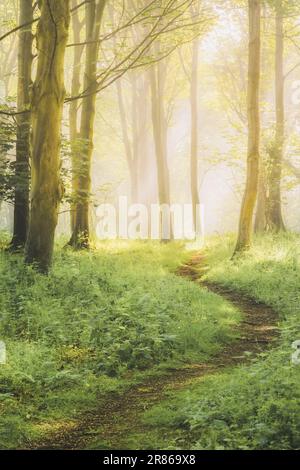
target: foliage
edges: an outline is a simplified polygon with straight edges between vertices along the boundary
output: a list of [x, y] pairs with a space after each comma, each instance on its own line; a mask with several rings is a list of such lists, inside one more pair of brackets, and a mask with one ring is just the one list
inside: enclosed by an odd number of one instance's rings
[[55, 417], [56, 421], [78, 414], [80, 409], [95, 406], [95, 397], [105, 393], [108, 383], [118, 390], [122, 389], [124, 376], [130, 371], [132, 377], [138, 376], [138, 371], [182, 361], [204, 360], [233, 338], [231, 328], [239, 319], [238, 312], [215, 295], [171, 273], [187, 255], [179, 244], [132, 243], [109, 242], [104, 244], [96, 251], [89, 253], [77, 253], [67, 250], [58, 250], [56, 254], [55, 267], [48, 277], [37, 274], [33, 268], [24, 267], [19, 256], [2, 253], [0, 264], [1, 287], [0, 308], [1, 315], [0, 336], [7, 344], [8, 364], [0, 367], [0, 390], [1, 396], [0, 415], [3, 424], [0, 433], [1, 448], [17, 446], [36, 431], [39, 422]]
[[209, 279], [247, 294], [272, 306], [277, 310], [281, 320], [281, 338], [279, 346], [263, 354], [251, 364], [210, 377], [162, 406], [155, 408], [148, 413], [147, 422], [156, 426], [160, 423], [168, 428], [184, 428], [190, 442], [183, 442], [191, 448], [204, 449], [298, 449], [300, 445], [300, 368], [291, 363], [292, 342], [300, 338], [299, 317], [300, 245], [299, 235], [280, 235], [258, 238], [250, 253], [235, 261], [229, 261], [233, 246], [232, 239], [227, 237], [216, 239], [211, 243], [208, 252], [212, 268], [207, 275]]
[[[8, 154], [11, 149], [13, 149], [15, 140], [16, 125], [9, 119], [5, 118], [7, 117], [0, 116], [0, 200], [10, 200], [13, 198], [14, 178], [14, 164]], [[7, 108], [3, 106], [0, 106], [0, 110], [3, 108]]]

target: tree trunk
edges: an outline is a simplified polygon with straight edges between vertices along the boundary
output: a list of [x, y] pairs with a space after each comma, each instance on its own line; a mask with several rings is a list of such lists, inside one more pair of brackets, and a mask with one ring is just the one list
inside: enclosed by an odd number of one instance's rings
[[123, 140], [128, 168], [130, 177], [131, 200], [132, 204], [134, 201], [135, 195], [134, 191], [136, 186], [135, 179], [135, 172], [133, 158], [132, 145], [129, 137], [128, 122], [126, 113], [124, 100], [121, 80], [117, 80], [116, 84], [117, 90], [118, 102], [120, 117], [122, 132]]
[[132, 122], [132, 150], [133, 164], [131, 174], [131, 199], [133, 204], [138, 203], [139, 195], [139, 176], [138, 172], [139, 166], [139, 121], [142, 117], [138, 115], [138, 78], [134, 71], [130, 73], [132, 92], [131, 112]]
[[249, 51], [248, 86], [248, 144], [247, 173], [246, 186], [241, 208], [238, 237], [235, 249], [235, 254], [248, 249], [251, 244], [253, 217], [254, 210], [257, 197], [259, 169], [260, 122], [259, 102], [260, 80], [260, 39], [261, 33], [260, 29], [261, 15], [261, 4], [260, 0], [248, 0], [249, 10]]
[[282, 166], [284, 147], [285, 122], [284, 109], [284, 83], [283, 60], [284, 44], [283, 21], [282, 2], [280, 1], [276, 8], [276, 45], [275, 68], [276, 111], [276, 127], [275, 144], [270, 155], [269, 186], [269, 194], [268, 213], [267, 217], [268, 221], [268, 229], [277, 232], [285, 229], [282, 215], [281, 198], [281, 182]]
[[266, 177], [264, 169], [264, 162], [261, 161], [261, 165], [259, 171], [258, 193], [257, 200], [256, 214], [255, 216], [254, 229], [255, 233], [261, 233], [265, 232], [267, 223], [266, 220], [267, 196], [266, 182], [265, 179]]
[[[164, 94], [164, 84], [166, 71], [163, 61], [161, 61], [155, 66], [151, 67], [150, 72], [151, 99], [152, 109], [152, 121], [155, 150], [157, 175], [158, 195], [158, 199], [160, 206], [165, 205], [170, 205], [170, 193], [169, 172], [167, 160], [167, 124], [163, 102]], [[164, 227], [162, 226], [161, 234], [162, 240], [166, 240]], [[172, 225], [171, 223], [170, 237], [172, 240], [173, 234]]]
[[200, 201], [198, 183], [198, 69], [199, 47], [199, 41], [195, 40], [193, 44], [192, 61], [191, 90], [190, 89], [191, 112], [191, 156], [190, 167], [191, 189], [193, 216], [193, 222], [196, 238], [200, 235], [199, 231], [200, 227], [199, 214], [199, 207]]
[[147, 166], [148, 166], [147, 130], [148, 118], [148, 90], [149, 82], [143, 74], [136, 77], [132, 77], [131, 83], [132, 87], [132, 104], [131, 108], [132, 116], [132, 128], [131, 139], [129, 136], [129, 129], [123, 94], [122, 84], [121, 80], [117, 80], [116, 85], [117, 89], [118, 101], [123, 140], [130, 178], [131, 199], [131, 203], [139, 203], [148, 202], [147, 198], [149, 192], [148, 183], [150, 179]]
[[137, 149], [138, 156], [137, 167], [139, 195], [139, 202], [147, 205], [149, 211], [150, 210], [150, 206], [153, 200], [153, 183], [155, 184], [155, 180], [153, 181], [153, 155], [149, 151], [149, 122], [151, 122], [150, 118], [149, 95], [149, 88], [150, 84], [146, 73], [139, 76], [138, 98], [137, 109], [137, 113], [139, 117], [139, 124], [137, 140]]
[[[32, 83], [31, 79], [32, 57], [32, 31], [30, 25], [21, 29], [19, 33], [18, 58], [18, 84], [17, 103], [18, 111], [29, 110], [26, 113], [17, 115], [17, 139], [16, 148], [15, 185], [14, 216], [14, 222], [13, 235], [11, 243], [11, 248], [16, 249], [24, 247], [27, 235], [29, 218], [29, 197], [30, 175], [29, 165], [30, 157], [30, 132], [31, 120], [29, 111], [31, 99], [31, 87]], [[31, 0], [20, 0], [19, 5], [20, 10], [19, 17], [19, 24], [30, 24], [33, 18], [33, 9]]]
[[29, 230], [26, 246], [26, 263], [35, 263], [40, 272], [47, 273], [52, 259], [55, 230], [57, 224], [59, 203], [62, 195], [62, 187], [60, 179], [60, 134], [63, 106], [65, 94], [64, 81], [64, 61], [70, 18], [70, 11], [69, 0], [45, 0], [40, 2], [40, 19], [38, 24], [37, 37], [38, 62], [36, 79], [33, 87], [32, 108], [32, 183], [31, 208]]
[[78, 179], [78, 190], [76, 196], [76, 208], [74, 218], [74, 228], [71, 239], [69, 243], [75, 248], [89, 248], [90, 242], [89, 210], [91, 186], [91, 164], [93, 149], [93, 137], [95, 113], [97, 82], [97, 63], [99, 51], [99, 42], [98, 42], [102, 17], [106, 0], [92, 0], [86, 4], [86, 53], [84, 79], [83, 89], [87, 96], [83, 98], [82, 106], [80, 130], [80, 140], [81, 144], [80, 153], [80, 169]]
[[[70, 139], [72, 167], [72, 191], [71, 214], [70, 221], [71, 219], [71, 232], [73, 232], [75, 225], [75, 218], [76, 206], [75, 202], [78, 189], [79, 163], [79, 151], [78, 153], [79, 145], [78, 114], [78, 102], [75, 100], [70, 102], [69, 111]], [[71, 89], [71, 96], [78, 96], [80, 91], [80, 80], [81, 60], [84, 49], [83, 45], [74, 47], [73, 64], [73, 71]], [[83, 25], [79, 19], [78, 10], [75, 10], [72, 15], [72, 27], [74, 38], [74, 43], [80, 43], [80, 35]], [[78, 0], [74, 0], [73, 4], [75, 8], [78, 4]]]

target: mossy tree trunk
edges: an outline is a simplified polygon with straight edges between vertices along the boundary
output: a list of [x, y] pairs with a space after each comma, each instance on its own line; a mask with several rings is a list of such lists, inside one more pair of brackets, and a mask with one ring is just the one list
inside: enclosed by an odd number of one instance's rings
[[30, 134], [31, 120], [30, 116], [31, 90], [32, 83], [31, 79], [32, 67], [32, 30], [31, 23], [33, 19], [33, 8], [31, 0], [19, 0], [19, 25], [27, 24], [24, 28], [20, 29], [19, 35], [18, 56], [18, 82], [17, 103], [18, 111], [27, 111], [17, 116], [17, 132], [16, 153], [15, 176], [14, 220], [13, 235], [10, 248], [14, 250], [25, 246], [28, 228], [29, 218], [29, 197], [30, 175]]
[[106, 0], [91, 0], [86, 5], [86, 52], [84, 78], [83, 89], [86, 95], [83, 100], [82, 105], [80, 129], [80, 150], [78, 154], [79, 161], [76, 167], [79, 168], [78, 173], [78, 185], [75, 204], [74, 219], [73, 221], [74, 225], [72, 235], [69, 244], [75, 248], [89, 248], [90, 240], [89, 207], [90, 203], [91, 183], [91, 167], [93, 148], [93, 138], [96, 102], [97, 82], [97, 64], [99, 52], [99, 37], [102, 18]]
[[248, 144], [247, 170], [246, 185], [241, 208], [238, 237], [235, 249], [235, 254], [246, 250], [250, 247], [252, 231], [254, 210], [257, 198], [259, 171], [260, 124], [260, 119], [259, 104], [261, 64], [260, 58], [261, 40], [261, 4], [260, 0], [248, 0], [249, 10], [249, 54], [248, 77]]
[[32, 182], [30, 219], [28, 237], [26, 245], [26, 262], [35, 264], [41, 272], [48, 273], [52, 258], [55, 232], [58, 216], [58, 209], [62, 194], [62, 188], [60, 180], [60, 135], [63, 106], [65, 94], [64, 81], [64, 60], [70, 20], [70, 9], [69, 0], [43, 0], [38, 3], [41, 9], [37, 33], [38, 64], [36, 78], [33, 86], [32, 109]]

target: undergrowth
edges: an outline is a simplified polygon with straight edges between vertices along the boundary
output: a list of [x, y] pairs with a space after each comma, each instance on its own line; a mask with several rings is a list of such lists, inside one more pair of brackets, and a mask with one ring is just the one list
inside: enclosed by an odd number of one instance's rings
[[25, 266], [20, 255], [12, 255], [4, 251], [0, 252], [0, 339], [5, 342], [7, 350], [7, 363], [0, 366], [0, 448], [12, 448], [28, 446], [31, 442], [60, 427], [72, 426], [73, 420], [87, 410], [93, 409], [111, 394], [118, 393], [150, 371], [184, 362], [203, 361], [217, 352], [224, 344], [233, 339], [232, 326], [239, 321], [239, 313], [219, 297], [173, 274], [177, 266], [189, 256], [182, 245], [135, 242], [108, 242], [101, 245], [94, 251], [81, 253], [66, 249], [57, 248], [53, 268], [49, 276], [44, 276]]
[[[300, 366], [291, 362], [292, 343], [300, 338], [300, 241], [299, 236], [290, 234], [257, 237], [253, 247], [248, 253], [234, 260], [229, 260], [235, 243], [232, 237], [216, 238], [209, 243], [207, 250], [208, 263], [210, 268], [205, 276], [210, 280], [244, 293], [271, 306], [278, 312], [281, 332], [280, 344], [268, 352], [262, 354], [251, 363], [201, 380], [188, 390], [177, 394], [148, 412], [145, 418], [149, 433], [160, 425], [161, 435], [178, 435], [172, 445], [195, 449], [300, 449]], [[159, 447], [168, 446], [168, 442], [157, 439], [153, 445]]]

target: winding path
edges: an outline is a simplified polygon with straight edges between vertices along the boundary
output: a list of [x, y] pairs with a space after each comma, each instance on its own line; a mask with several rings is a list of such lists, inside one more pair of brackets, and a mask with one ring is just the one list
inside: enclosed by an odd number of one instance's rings
[[140, 418], [145, 411], [165, 399], [168, 391], [185, 388], [202, 376], [215, 373], [227, 367], [244, 363], [255, 355], [265, 350], [276, 337], [278, 333], [277, 327], [278, 317], [272, 308], [246, 296], [216, 284], [201, 281], [200, 270], [205, 267], [205, 260], [202, 254], [197, 254], [189, 262], [178, 269], [177, 274], [199, 283], [211, 291], [221, 296], [234, 305], [243, 313], [243, 321], [238, 325], [239, 339], [225, 347], [221, 352], [206, 363], [189, 365], [181, 369], [171, 370], [164, 376], [150, 378], [141, 384], [132, 387], [116, 398], [111, 398], [98, 410], [83, 417], [71, 428], [59, 430], [41, 443], [34, 445], [34, 449], [83, 449], [88, 447], [91, 442], [96, 441], [103, 444], [103, 449], [128, 449], [128, 437], [144, 433], [145, 426]]

